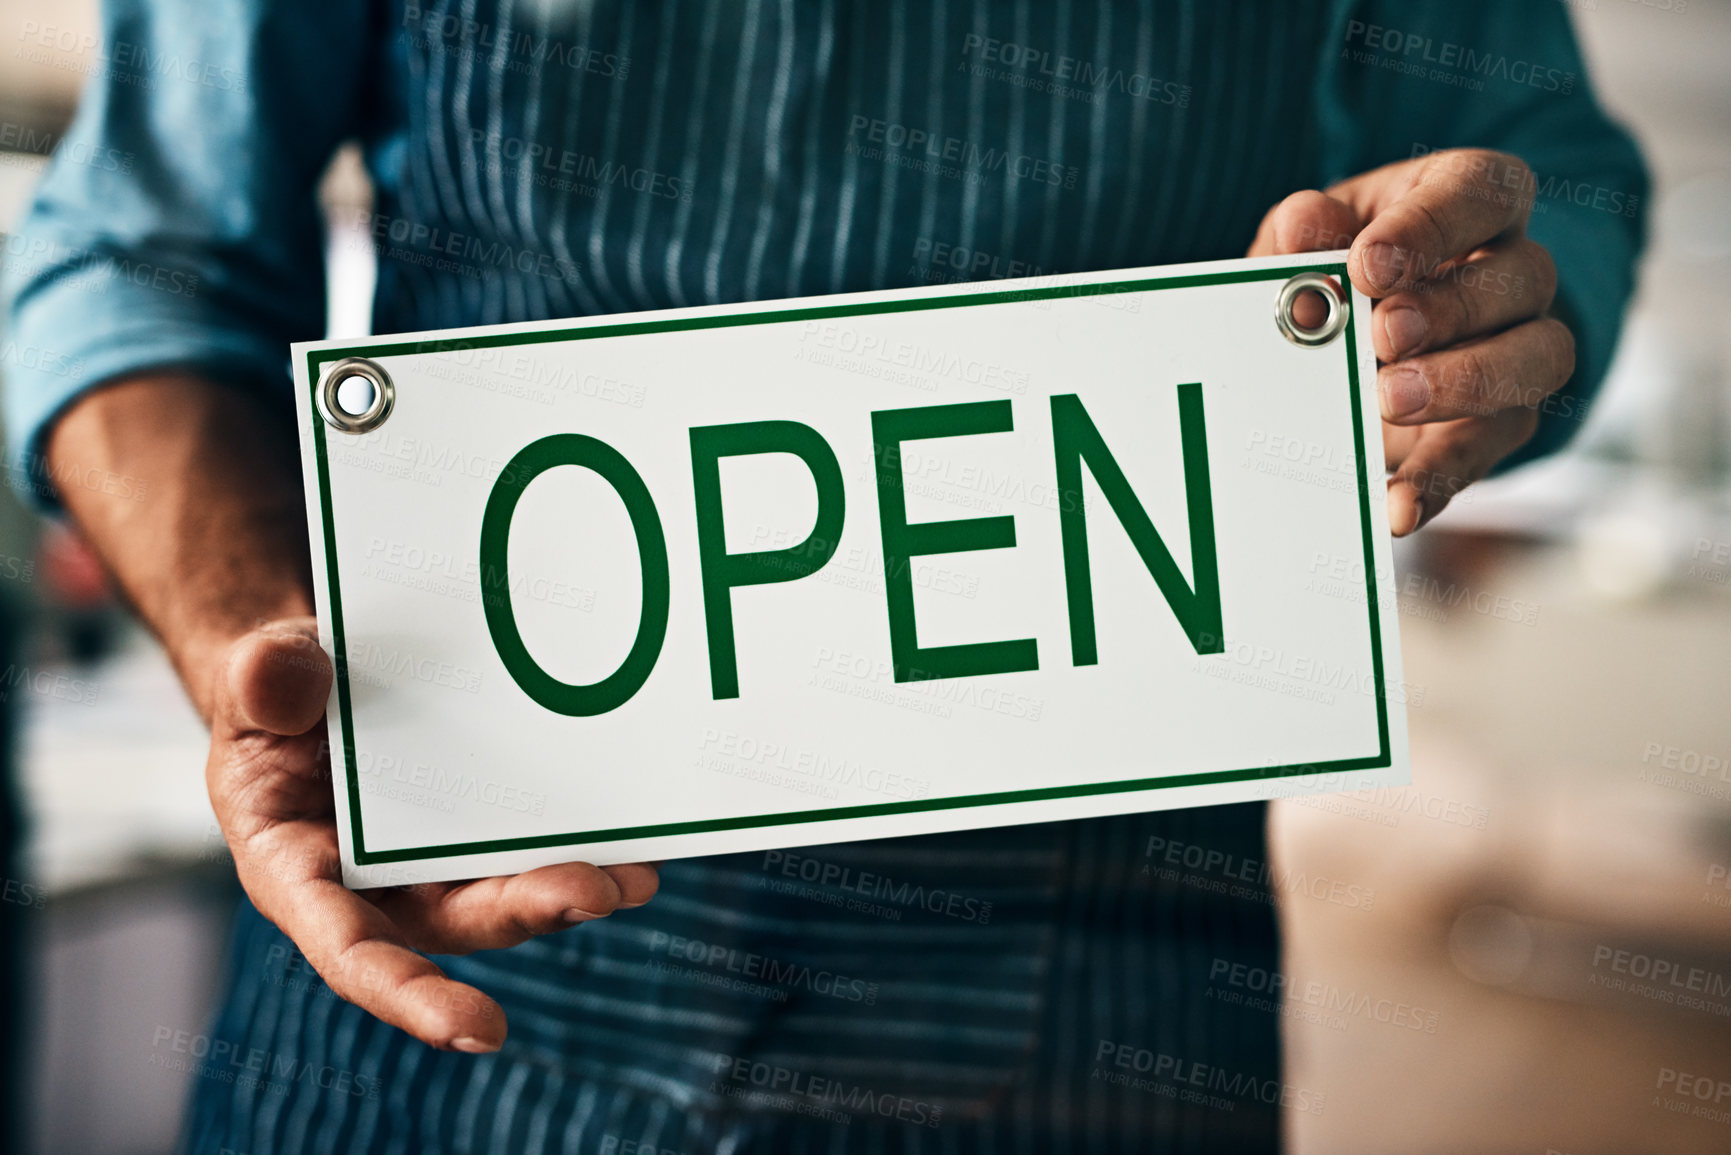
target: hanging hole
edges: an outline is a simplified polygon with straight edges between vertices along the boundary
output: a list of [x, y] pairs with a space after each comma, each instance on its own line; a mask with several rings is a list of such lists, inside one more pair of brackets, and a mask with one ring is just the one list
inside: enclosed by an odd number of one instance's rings
[[1283, 284], [1277, 298], [1275, 316], [1278, 328], [1287, 339], [1302, 347], [1315, 347], [1328, 344], [1344, 329], [1350, 312], [1350, 304], [1340, 284], [1332, 277], [1317, 272], [1307, 272], [1296, 275]]
[[373, 408], [378, 392], [377, 388], [370, 379], [359, 374], [351, 374], [337, 381], [335, 396], [335, 408], [346, 416], [359, 419]]
[[1294, 299], [1291, 308], [1291, 313], [1295, 326], [1303, 330], [1312, 331], [1319, 329], [1326, 323], [1328, 311], [1328, 303], [1318, 290], [1306, 288], [1300, 291]]
[[394, 403], [394, 386], [382, 367], [364, 358], [348, 358], [333, 364], [325, 372], [317, 396], [319, 412], [328, 424], [342, 432], [355, 434], [367, 432], [381, 425], [388, 416]]

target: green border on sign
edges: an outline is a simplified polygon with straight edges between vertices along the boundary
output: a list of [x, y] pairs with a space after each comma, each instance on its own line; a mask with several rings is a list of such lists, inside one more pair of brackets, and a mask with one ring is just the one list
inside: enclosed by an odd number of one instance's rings
[[[365, 850], [347, 661], [337, 662], [336, 679], [354, 856], [358, 866], [662, 835], [696, 833], [1089, 796], [1325, 772], [1380, 768], [1392, 765], [1378, 605], [1373, 589], [1366, 589], [1380, 746], [1377, 755], [1320, 763], [1251, 768], [961, 796], [636, 826], [391, 850]], [[379, 357], [858, 316], [1281, 279], [1302, 271], [1323, 272], [1347, 282], [1346, 265], [1337, 263], [1025, 289], [828, 306], [812, 306], [710, 317], [625, 322], [521, 333], [367, 344], [307, 353], [309, 386], [316, 396], [322, 364], [348, 357]], [[314, 404], [311, 408], [335, 652], [346, 659], [325, 431]], [[1348, 367], [1366, 581], [1369, 586], [1376, 573], [1356, 354], [1348, 356]], [[1349, 314], [1345, 332], [1348, 350], [1356, 351], [1355, 317]]]

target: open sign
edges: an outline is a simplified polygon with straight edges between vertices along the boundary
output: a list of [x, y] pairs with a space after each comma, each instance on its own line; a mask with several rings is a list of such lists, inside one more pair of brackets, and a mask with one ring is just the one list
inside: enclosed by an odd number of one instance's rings
[[[347, 880], [459, 878], [575, 859], [612, 862], [1182, 806], [1406, 780], [1404, 715], [1375, 405], [1374, 362], [1345, 297], [1331, 303], [1328, 332], [1294, 331], [1285, 309], [1296, 286], [1345, 284], [1338, 254], [902, 291], [296, 346], [321, 629], [339, 668], [329, 716]], [[370, 791], [357, 768], [386, 757], [439, 789]], [[493, 805], [467, 781], [546, 801], [534, 810]], [[461, 688], [390, 671], [446, 667], [474, 672]], [[1315, 581], [1318, 555], [1356, 559], [1341, 581]]]

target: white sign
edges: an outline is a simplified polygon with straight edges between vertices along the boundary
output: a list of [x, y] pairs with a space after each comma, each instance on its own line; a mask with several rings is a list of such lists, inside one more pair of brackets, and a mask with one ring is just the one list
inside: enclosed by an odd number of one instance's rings
[[359, 886], [484, 876], [579, 858], [601, 864], [1201, 805], [1408, 781], [1406, 733], [1367, 299], [1325, 293], [1331, 322], [1314, 332], [1278, 322], [1277, 305], [1305, 283], [1345, 284], [1344, 254], [1334, 253], [714, 307], [295, 345], [294, 357], [321, 631], [339, 671], [327, 714], [346, 881]]

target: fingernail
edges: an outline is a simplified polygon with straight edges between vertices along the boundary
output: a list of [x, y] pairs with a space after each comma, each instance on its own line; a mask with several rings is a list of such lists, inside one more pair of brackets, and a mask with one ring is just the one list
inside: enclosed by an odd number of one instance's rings
[[1416, 351], [1422, 346], [1427, 332], [1427, 324], [1422, 313], [1412, 307], [1400, 307], [1387, 312], [1384, 319], [1385, 330], [1395, 359]]
[[465, 1036], [453, 1039], [450, 1044], [453, 1049], [462, 1052], [472, 1054], [484, 1054], [496, 1052], [500, 1047], [496, 1044], [488, 1044], [474, 1037]]
[[1388, 371], [1384, 379], [1382, 392], [1385, 415], [1389, 420], [1400, 420], [1421, 411], [1429, 403], [1431, 394], [1430, 385], [1424, 376], [1417, 368], [1410, 366], [1397, 366]]
[[579, 908], [574, 907], [565, 909], [562, 913], [563, 920], [569, 924], [606, 917], [602, 914], [585, 911]]
[[1373, 287], [1380, 290], [1390, 288], [1398, 282], [1404, 270], [1404, 259], [1399, 249], [1389, 243], [1375, 243], [1366, 248], [1363, 258], [1363, 268]]
[[1409, 534], [1415, 532], [1423, 522], [1424, 514], [1424, 502], [1422, 496], [1415, 497], [1413, 505], [1414, 512], [1411, 524], [1406, 532]]

